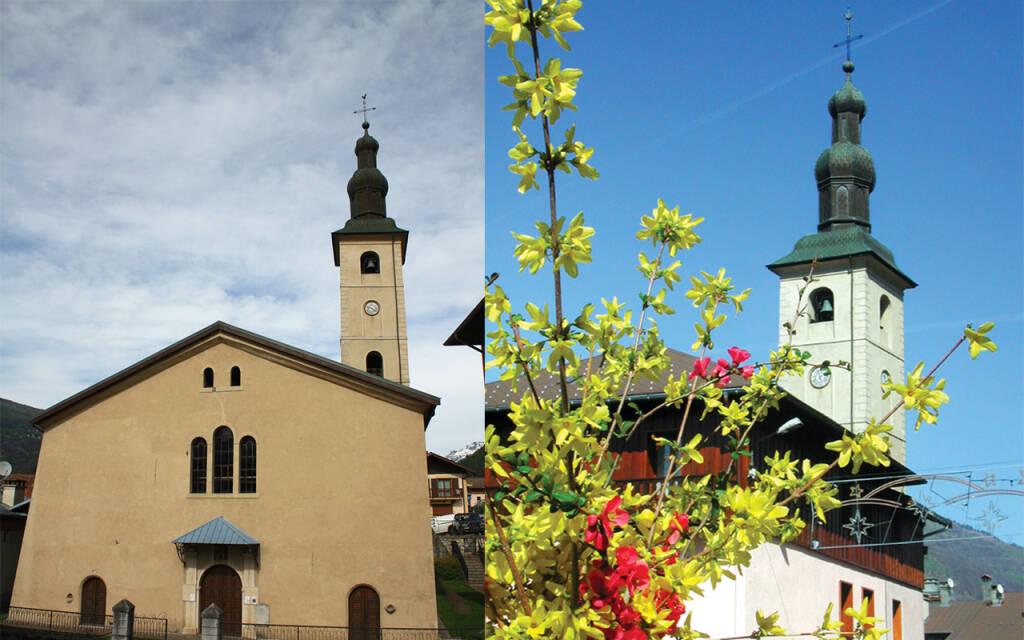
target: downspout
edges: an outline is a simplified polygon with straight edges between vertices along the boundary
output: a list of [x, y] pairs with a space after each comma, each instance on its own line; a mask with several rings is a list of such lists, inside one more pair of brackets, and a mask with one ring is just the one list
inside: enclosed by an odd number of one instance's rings
[[396, 261], [394, 237], [392, 240], [392, 267], [395, 305], [396, 334], [399, 383], [408, 385], [410, 381], [403, 379], [402, 371], [401, 337], [402, 339], [399, 302], [399, 291], [397, 283], [397, 270], [402, 263]]
[[851, 375], [850, 388], [850, 422], [851, 426], [850, 431], [855, 434], [854, 407], [854, 390], [855, 386], [854, 381], [854, 310], [853, 312], [854, 304], [854, 282], [852, 254], [848, 258], [848, 264], [850, 279], [849, 283], [850, 289], [850, 309], [849, 313], [850, 323], [850, 371]]

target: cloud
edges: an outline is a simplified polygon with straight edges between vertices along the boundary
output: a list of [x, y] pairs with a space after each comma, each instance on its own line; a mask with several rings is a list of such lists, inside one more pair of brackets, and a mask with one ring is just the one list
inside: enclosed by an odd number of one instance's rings
[[480, 297], [483, 268], [483, 85], [482, 28], [478, 6], [468, 2], [427, 3], [409, 0], [389, 3], [3, 3], [0, 7], [0, 264], [0, 296], [7, 312], [0, 328], [0, 396], [46, 407], [218, 318], [335, 359], [338, 352], [337, 275], [328, 238], [350, 215], [345, 185], [355, 166], [353, 144], [361, 132], [355, 110], [364, 91], [373, 106], [372, 131], [382, 145], [378, 164], [389, 180], [388, 212], [410, 233], [406, 278], [413, 384], [444, 399], [428, 434], [428, 445], [443, 452], [480, 437], [480, 372], [477, 354], [439, 346]]

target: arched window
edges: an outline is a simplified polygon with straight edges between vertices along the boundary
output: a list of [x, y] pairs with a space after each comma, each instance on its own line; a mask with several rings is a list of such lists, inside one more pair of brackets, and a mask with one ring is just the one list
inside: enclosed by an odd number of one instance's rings
[[891, 301], [886, 295], [882, 295], [879, 304], [879, 319], [880, 341], [883, 346], [887, 347], [891, 346], [890, 342], [892, 318], [892, 314], [890, 310], [891, 305]]
[[208, 367], [203, 370], [203, 388], [212, 389], [214, 386], [214, 370]]
[[106, 587], [102, 579], [92, 575], [82, 583], [80, 605], [80, 624], [85, 625], [103, 626], [105, 622], [106, 608]]
[[818, 288], [810, 295], [811, 309], [811, 322], [829, 322], [833, 321], [834, 315], [834, 298], [831, 290], [824, 288]]
[[375, 351], [370, 351], [366, 357], [366, 371], [373, 375], [383, 377], [384, 373], [383, 366], [383, 359], [380, 353]]
[[235, 387], [241, 386], [241, 372], [239, 366], [233, 366], [230, 371], [230, 386]]
[[380, 274], [380, 260], [378, 254], [369, 250], [361, 255], [360, 262], [361, 273], [366, 274]]
[[847, 186], [840, 186], [836, 193], [836, 212], [837, 216], [845, 217], [849, 215], [849, 196]]
[[195, 494], [206, 493], [207, 487], [207, 444], [204, 438], [196, 438], [192, 440], [190, 453], [191, 461], [191, 471], [190, 492]]
[[256, 442], [252, 436], [245, 436], [240, 440], [239, 461], [239, 489], [240, 493], [256, 493]]
[[232, 493], [233, 489], [233, 435], [231, 429], [225, 426], [220, 426], [215, 431], [213, 437], [213, 493]]

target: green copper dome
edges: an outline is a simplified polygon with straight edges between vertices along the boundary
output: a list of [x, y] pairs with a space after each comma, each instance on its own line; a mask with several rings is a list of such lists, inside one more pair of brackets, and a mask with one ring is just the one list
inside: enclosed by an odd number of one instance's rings
[[862, 121], [866, 115], [866, 102], [862, 93], [853, 85], [848, 74], [845, 84], [837, 91], [833, 94], [828, 103], [828, 108], [830, 115], [834, 118], [840, 113], [856, 113]]
[[815, 165], [815, 180], [820, 183], [833, 177], [846, 176], [858, 178], [868, 183], [868, 188], [873, 190], [876, 177], [872, 158], [869, 152], [861, 145], [846, 141], [839, 141], [823, 151], [820, 155]]

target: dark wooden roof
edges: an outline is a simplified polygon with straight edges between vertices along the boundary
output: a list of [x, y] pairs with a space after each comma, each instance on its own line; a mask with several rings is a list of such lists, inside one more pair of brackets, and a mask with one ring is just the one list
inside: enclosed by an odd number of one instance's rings
[[[427, 451], [428, 473], [439, 473], [444, 472], [460, 474], [467, 476], [474, 475], [474, 471], [458, 463], [443, 456]], [[446, 471], [438, 471], [439, 467]]]
[[[629, 398], [634, 399], [662, 394], [669, 375], [686, 376], [693, 368], [696, 356], [671, 349], [666, 349], [670, 364], [658, 381], [643, 377], [635, 379], [631, 386]], [[486, 411], [505, 411], [509, 409], [509, 403], [518, 400], [528, 388], [525, 379], [520, 379], [517, 390], [513, 392], [513, 381], [499, 381], [491, 382], [486, 385], [485, 400]], [[549, 399], [557, 397], [559, 390], [559, 383], [557, 375], [547, 372], [542, 372], [534, 379], [538, 393], [541, 397]], [[568, 382], [570, 402], [579, 402], [581, 398], [579, 386], [575, 379]], [[733, 376], [727, 388], [741, 388], [746, 382], [741, 376]], [[603, 356], [596, 356], [591, 367], [595, 371], [599, 369], [603, 361]], [[580, 371], [587, 370], [589, 360], [583, 360], [580, 365]]]
[[997, 607], [991, 605], [986, 601], [973, 601], [953, 602], [947, 607], [941, 607], [933, 602], [929, 608], [929, 615], [925, 622], [926, 637], [947, 640], [1019, 640], [1024, 637], [1024, 592], [1005, 593], [1002, 605]]
[[95, 396], [120, 384], [132, 377], [207, 340], [220, 336], [233, 338], [291, 358], [322, 372], [347, 380], [354, 386], [386, 400], [414, 407], [424, 415], [424, 428], [441, 400], [437, 397], [343, 364], [223, 322], [218, 321], [145, 358], [50, 407], [34, 418], [33, 423], [41, 429]]
[[[667, 348], [670, 364], [659, 380], [643, 377], [633, 381], [628, 400], [639, 403], [664, 397], [664, 387], [669, 376], [673, 374], [677, 378], [692, 371], [696, 356]], [[780, 405], [783, 412], [793, 416], [800, 416], [810, 421], [823, 437], [839, 440], [846, 431], [845, 427], [793, 395], [786, 395]], [[520, 379], [517, 390], [513, 391], [513, 381], [498, 381], [487, 383], [485, 391], [485, 412], [504, 413], [510, 411], [509, 403], [519, 400], [528, 389], [525, 379]], [[542, 398], [551, 399], [557, 397], [559, 390], [558, 375], [543, 371], [535, 379], [536, 389]], [[873, 475], [910, 475], [913, 471], [893, 459], [889, 468], [864, 468], [859, 475], [865, 477]], [[581, 398], [579, 385], [573, 380], [567, 384], [571, 403], [578, 403]], [[726, 390], [738, 390], [746, 386], [747, 381], [740, 376], [732, 376]], [[600, 367], [602, 356], [595, 356], [593, 367]], [[580, 371], [586, 369], [588, 361], [581, 361]]]
[[444, 346], [461, 346], [482, 347], [484, 340], [484, 300], [482, 299], [459, 325], [444, 343]]

